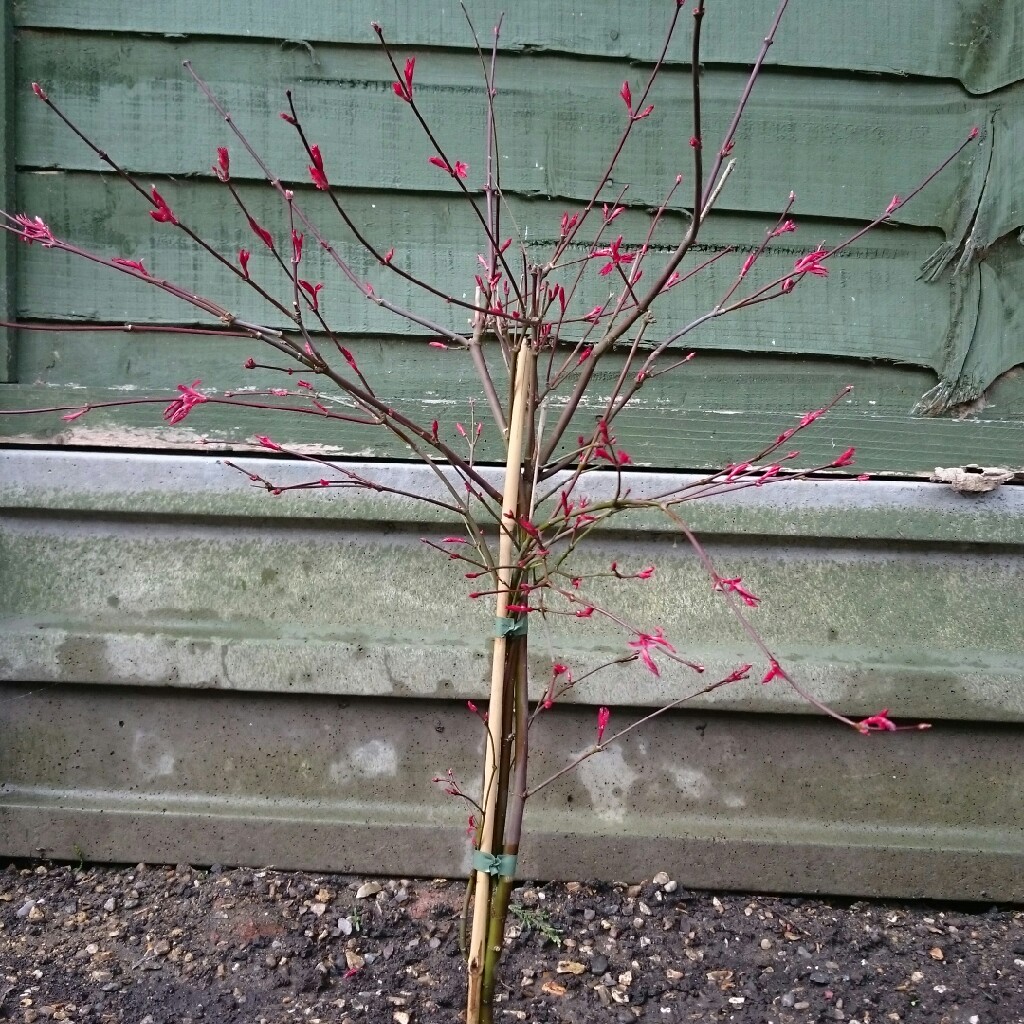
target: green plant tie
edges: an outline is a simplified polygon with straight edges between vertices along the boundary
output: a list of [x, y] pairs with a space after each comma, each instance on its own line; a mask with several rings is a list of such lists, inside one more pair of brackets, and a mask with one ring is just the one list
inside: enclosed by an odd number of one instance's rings
[[472, 861], [474, 870], [484, 872], [492, 876], [500, 876], [508, 878], [514, 878], [517, 864], [517, 856], [513, 854], [494, 854], [476, 850]]
[[528, 620], [525, 615], [517, 619], [510, 617], [496, 617], [496, 627], [495, 636], [500, 638], [503, 637], [510, 637], [523, 636], [527, 635], [528, 625]]

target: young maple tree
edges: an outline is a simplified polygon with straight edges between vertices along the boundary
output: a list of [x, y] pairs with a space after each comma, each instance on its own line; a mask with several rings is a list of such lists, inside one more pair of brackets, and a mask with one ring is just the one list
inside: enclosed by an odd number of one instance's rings
[[[908, 202], [967, 147], [976, 129], [920, 184], [884, 205], [875, 219], [836, 244], [812, 246], [782, 274], [760, 272], [775, 240], [795, 232], [795, 194], [783, 199], [779, 215], [745, 254], [730, 245], [699, 252], [695, 242], [734, 170], [737, 133], [788, 4], [781, 0], [721, 139], [705, 139], [701, 111], [701, 38], [706, 2], [699, 0], [691, 12], [688, 166], [669, 181], [642, 238], [626, 240], [615, 223], [629, 205], [628, 187], [616, 184], [629, 137], [659, 124], [655, 88], [685, 14], [683, 2], [671, 4], [661, 52], [639, 83], [620, 85], [621, 125], [586, 203], [560, 215], [553, 244], [543, 254], [518, 233], [502, 186], [497, 116], [499, 23], [485, 48], [470, 23], [483, 77], [482, 173], [476, 155], [452, 148], [419, 106], [416, 56], [401, 61], [376, 23], [372, 27], [394, 74], [393, 93], [425, 140], [420, 154], [467, 205], [480, 230], [480, 254], [468, 281], [426, 280], [408, 268], [400, 238], [373, 239], [354, 219], [329, 169], [330, 152], [307, 134], [298, 100], [289, 92], [283, 114], [308, 160], [310, 196], [321, 193], [315, 216], [299, 198], [303, 186], [283, 181], [189, 62], [186, 69], [282, 204], [281, 225], [260, 224], [234, 181], [229, 147], [218, 147], [211, 169], [252, 235], [251, 247], [228, 253], [213, 245], [155, 185], [148, 189], [69, 119], [41, 84], [34, 94], [147, 203], [152, 220], [182, 234], [270, 310], [263, 318], [236, 310], [161, 276], [146, 260], [98, 254], [56, 235], [42, 217], [3, 211], [4, 227], [25, 242], [73, 254], [178, 298], [215, 321], [205, 334], [255, 339], [272, 352], [272, 362], [245, 361], [248, 370], [283, 375], [287, 384], [218, 393], [196, 381], [178, 384], [176, 397], [134, 399], [10, 412], [60, 412], [71, 421], [97, 408], [159, 402], [168, 423], [178, 424], [207, 404], [319, 417], [326, 427], [346, 422], [387, 430], [432, 471], [435, 490], [412, 492], [359, 468], [256, 435], [257, 448], [305, 460], [314, 470], [308, 481], [284, 484], [272, 474], [225, 462], [273, 495], [313, 488], [356, 487], [431, 503], [464, 530], [426, 543], [462, 568], [475, 601], [493, 601], [496, 621], [487, 707], [469, 701], [469, 711], [482, 719], [485, 735], [481, 787], [468, 793], [450, 772], [435, 779], [451, 795], [469, 800], [474, 869], [466, 895], [473, 928], [465, 944], [468, 973], [467, 1021], [490, 1021], [527, 800], [642, 724], [702, 694], [746, 680], [785, 686], [838, 722], [861, 733], [928, 727], [895, 725], [885, 710], [856, 722], [825, 705], [799, 683], [752, 621], [760, 600], [739, 577], [720, 572], [684, 517], [686, 503], [852, 466], [853, 447], [825, 464], [799, 466], [789, 443], [849, 393], [847, 388], [760, 447], [719, 470], [653, 494], [618, 438], [617, 421], [639, 392], [661, 377], [683, 371], [695, 353], [681, 346], [705, 324], [780, 299], [828, 274], [830, 261]], [[720, 595], [749, 639], [756, 658], [708, 681], [704, 667], [654, 624], [638, 623], [596, 595], [609, 582], [652, 581], [655, 565], [582, 572], [572, 558], [590, 535], [629, 510], [658, 514], [693, 547], [712, 591]], [[328, 320], [322, 296], [330, 287], [310, 272], [307, 246], [316, 247], [355, 300], [369, 301], [416, 326], [432, 348], [471, 360], [483, 405], [469, 409], [468, 423], [420, 422], [361, 370], [359, 355]], [[598, 708], [593, 745], [545, 779], [530, 776], [530, 727], [550, 708], [598, 672], [634, 660], [657, 677], [664, 661], [679, 663], [700, 678], [691, 691], [641, 718], [612, 729], [608, 707]], [[555, 659], [545, 679], [528, 678], [529, 623], [556, 616], [607, 620], [624, 636], [620, 654], [583, 673]], [[705, 311], [686, 322], [655, 322], [652, 311], [667, 293], [684, 286], [699, 288]], [[397, 279], [446, 304], [453, 316], [444, 322], [390, 300], [388, 283]], [[476, 451], [483, 436], [498, 440], [503, 456], [498, 470], [481, 466]], [[599, 366], [612, 368], [610, 391], [596, 399], [593, 376]], [[334, 242], [323, 204], [349, 236], [345, 245]], [[367, 254], [375, 271], [361, 274], [349, 252]], [[252, 250], [265, 251], [258, 271]]]

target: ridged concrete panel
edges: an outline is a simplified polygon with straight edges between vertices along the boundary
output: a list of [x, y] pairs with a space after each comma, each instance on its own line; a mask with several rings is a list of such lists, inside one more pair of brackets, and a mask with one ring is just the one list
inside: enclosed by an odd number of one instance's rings
[[[458, 874], [466, 868], [465, 809], [429, 782], [450, 767], [472, 787], [482, 734], [461, 701], [485, 692], [489, 613], [465, 598], [462, 575], [419, 541], [452, 532], [421, 505], [352, 491], [267, 497], [211, 458], [7, 452], [0, 461], [0, 853], [121, 860], [219, 861], [412, 874]], [[978, 899], [1024, 899], [1024, 490], [1010, 487], [977, 501], [928, 484], [820, 481], [754, 491], [691, 510], [722, 570], [741, 575], [764, 600], [757, 619], [767, 638], [817, 695], [858, 717], [887, 706], [895, 717], [934, 722], [931, 732], [858, 737], [813, 714], [777, 686], [728, 688], [656, 723], [548, 789], [529, 806], [523, 872], [536, 877], [638, 877], [665, 868], [686, 884]], [[754, 659], [685, 547], [655, 520], [636, 517], [625, 530], [602, 533], [588, 550], [591, 563], [658, 564], [654, 580], [622, 588], [615, 597], [637, 622], [663, 626], [681, 649], [718, 668]], [[659, 681], [633, 667], [602, 676], [538, 725], [533, 746], [538, 779], [592, 742], [595, 703], [610, 704], [614, 723], [681, 694], [695, 679], [667, 666]], [[624, 648], [624, 637], [588, 623], [532, 624], [534, 672], [543, 683], [553, 654], [582, 669]], [[416, 467], [376, 466], [365, 470], [412, 490], [430, 489], [429, 477]], [[633, 482], [637, 490], [664, 487], [665, 479], [646, 474]], [[300, 478], [302, 466], [278, 462], [278, 476]]]

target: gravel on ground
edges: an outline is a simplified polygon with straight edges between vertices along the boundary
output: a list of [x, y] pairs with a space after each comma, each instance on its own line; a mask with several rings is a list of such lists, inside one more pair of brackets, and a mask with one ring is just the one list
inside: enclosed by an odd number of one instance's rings
[[[18, 863], [0, 870], [0, 1019], [33, 1024], [66, 1020], [87, 1024], [454, 1024], [461, 1019], [465, 979], [458, 938], [464, 883], [446, 880], [379, 879], [244, 868], [137, 865], [133, 867]], [[1021, 908], [888, 903], [693, 892], [662, 872], [638, 883], [565, 882], [523, 885], [515, 892], [495, 1021], [540, 1024], [727, 1021], [781, 1024], [846, 1021], [868, 1024], [1024, 1024], [1024, 912]]]

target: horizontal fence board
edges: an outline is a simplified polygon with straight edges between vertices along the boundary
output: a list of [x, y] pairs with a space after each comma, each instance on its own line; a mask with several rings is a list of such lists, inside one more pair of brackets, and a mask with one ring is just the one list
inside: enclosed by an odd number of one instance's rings
[[[989, 390], [987, 400], [959, 421], [910, 417], [918, 397], [936, 383], [934, 372], [910, 367], [787, 353], [758, 355], [697, 349], [698, 353], [677, 375], [656, 379], [637, 395], [635, 412], [621, 415], [650, 419], [659, 407], [679, 416], [667, 427], [684, 435], [688, 428], [682, 414], [757, 415], [786, 426], [792, 416], [818, 406], [848, 384], [854, 388], [825, 423], [844, 420], [846, 430], [855, 418], [873, 419], [914, 432], [967, 430], [975, 420], [1008, 425], [1024, 422], [1024, 372], [1008, 372]], [[201, 374], [203, 390], [213, 393], [294, 385], [299, 371], [289, 380], [276, 371], [243, 368], [250, 355], [268, 366], [277, 357], [249, 338], [121, 329], [98, 332], [86, 330], [23, 330], [18, 367], [23, 386], [0, 390], [0, 412], [25, 395], [48, 405], [59, 398], [75, 404], [75, 390], [109, 391], [111, 400], [130, 391], [171, 395], [175, 385]], [[420, 339], [358, 334], [342, 338], [366, 374], [390, 403], [416, 409], [416, 415], [429, 422], [432, 414], [450, 427], [452, 419], [469, 420], [471, 399], [480, 401], [479, 387], [469, 356], [455, 349], [439, 353]], [[607, 391], [618, 375], [621, 361], [610, 357], [605, 368], [594, 371], [599, 391]], [[218, 412], [214, 407], [198, 409], [188, 424]], [[316, 381], [324, 396], [335, 396], [333, 385], [322, 379]], [[801, 445], [816, 441], [813, 430], [801, 436]], [[320, 421], [303, 432], [322, 432], [326, 426]], [[585, 407], [592, 413], [600, 397], [596, 393]], [[247, 427], [255, 431], [261, 419], [254, 417]], [[143, 419], [152, 419], [154, 410], [142, 412]], [[318, 346], [324, 350], [326, 339], [318, 337]]]
[[[321, 418], [268, 413], [243, 418], [239, 411], [206, 406], [183, 423], [169, 428], [158, 413], [172, 394], [140, 387], [130, 397], [161, 393], [161, 403], [122, 410], [99, 410], [68, 424], [54, 414], [0, 417], [0, 440], [8, 443], [118, 446], [136, 449], [176, 449], [214, 451], [253, 444], [254, 433], [266, 434], [298, 451], [332, 457], [365, 458], [409, 458], [409, 450], [381, 428], [325, 424]], [[869, 390], [855, 408], [839, 411], [800, 439], [801, 465], [810, 466], [828, 463], [851, 445], [858, 447], [853, 472], [929, 474], [938, 466], [1003, 465], [1020, 471], [1024, 463], [1024, 428], [1020, 419], [924, 420], [893, 412], [873, 413]], [[795, 414], [785, 411], [736, 410], [738, 389], [730, 391], [731, 376], [723, 376], [706, 395], [699, 395], [698, 408], [671, 400], [640, 404], [620, 421], [618, 437], [637, 465], [655, 468], [712, 469], [755, 456], [778, 432], [797, 423]], [[124, 389], [66, 387], [0, 389], [5, 408], [46, 409], [56, 406], [76, 410], [86, 402], [124, 399]], [[413, 403], [411, 409], [427, 422], [437, 417], [455, 442], [454, 422], [470, 422], [472, 409], [466, 395]], [[789, 370], [783, 361], [743, 373], [745, 386], [769, 386]], [[482, 440], [477, 454], [483, 462], [499, 460], [492, 430]], [[580, 414], [580, 427], [591, 427], [600, 410], [585, 405]], [[815, 401], [837, 382], [822, 372]]]
[[[455, 702], [347, 700], [92, 688], [59, 688], [35, 694], [0, 684], [0, 715], [6, 739], [0, 754], [0, 851], [7, 855], [123, 861], [272, 864], [276, 867], [431, 876], [468, 874], [470, 866], [463, 808], [429, 781], [449, 768], [464, 782], [477, 777], [482, 733], [478, 721]], [[1018, 900], [1022, 899], [1022, 765], [1017, 734], [998, 728], [954, 726], [941, 732], [865, 738], [837, 730], [822, 720], [777, 718], [768, 729], [756, 716], [671, 713], [571, 773], [529, 802], [519, 876], [527, 878], [643, 878], [655, 863], [687, 886], [955, 899]], [[531, 746], [537, 780], [556, 770], [593, 741], [592, 710], [563, 708], [539, 721]]]
[[[868, 0], [858, 5], [830, 5], [825, 11], [811, 0], [793, 0], [767, 62], [772, 65], [958, 79], [970, 92], [985, 92], [1019, 80], [1024, 62], [1024, 26], [1012, 0], [933, 3], [928, 0]], [[124, 0], [80, 0], [71, 6], [60, 0], [22, 0], [14, 5], [17, 24], [24, 27], [66, 28], [84, 31], [151, 33], [172, 37], [207, 36], [266, 38], [318, 54], [322, 42], [373, 43], [370, 18], [378, 18], [395, 45], [422, 47], [467, 47], [472, 43], [459, 7], [415, 4], [341, 5], [328, 9], [312, 0], [297, 0], [283, 7], [268, 3], [199, 5], [187, 0], [142, 5]], [[485, 42], [499, 16], [505, 15], [499, 46], [505, 51], [561, 51], [650, 62], [657, 57], [670, 16], [664, 6], [638, 7], [613, 3], [581, 5], [571, 0], [527, 0], [510, 9], [500, 0], [474, 0], [466, 5]], [[708, 63], [742, 64], [751, 62], [769, 25], [775, 3], [723, 0], [707, 7], [704, 58]], [[688, 60], [689, 20], [685, 13], [670, 59]]]
[[[284, 180], [308, 182], [307, 160], [292, 129], [277, 116], [291, 87], [310, 138], [321, 145], [330, 180], [352, 187], [452, 191], [443, 173], [426, 162], [433, 150], [407, 108], [391, 91], [393, 75], [380, 54], [365, 48], [323, 47], [314, 63], [304, 49], [284, 49], [276, 43], [94, 36], [26, 32], [21, 37], [17, 70], [18, 165], [37, 168], [97, 169], [98, 160], [31, 94], [30, 83], [39, 80], [69, 116], [125, 166], [145, 174], [209, 174], [218, 146], [235, 141], [180, 65], [187, 57], [229, 109], [251, 142]], [[792, 189], [798, 195], [797, 214], [864, 221], [878, 217], [894, 193], [904, 195], [942, 162], [975, 124], [987, 125], [994, 105], [949, 83], [863, 78], [809, 81], [806, 74], [766, 73], [751, 99], [734, 151], [740, 165], [720, 199], [723, 210], [778, 211]], [[573, 203], [589, 198], [625, 124], [625, 112], [618, 93], [624, 72], [621, 63], [565, 57], [519, 57], [508, 62], [497, 103], [500, 171], [505, 192], [552, 197]], [[637, 124], [607, 199], [628, 183], [627, 201], [639, 206], [660, 204], [678, 173], [692, 177], [689, 75], [683, 70], [669, 71], [654, 94], [655, 113]], [[478, 58], [470, 53], [437, 52], [425, 57], [417, 67], [419, 105], [453, 158], [469, 161], [471, 186], [482, 186], [485, 103]], [[955, 205], [981, 186], [988, 143], [982, 141], [895, 217], [903, 223], [952, 229]], [[716, 144], [731, 119], [746, 78], [741, 70], [708, 70], [702, 85], [707, 149]], [[1011, 152], [1024, 115], [1023, 86], [999, 98], [1012, 129], [992, 143]], [[238, 151], [234, 173], [244, 177], [259, 172]], [[1011, 179], [998, 182], [998, 188], [1019, 197], [1020, 185]], [[1006, 223], [992, 240], [1014, 227]]]
[[[891, 229], [868, 236], [838, 256], [827, 279], [806, 280], [790, 296], [703, 325], [678, 344], [688, 347], [885, 359], [939, 369], [946, 367], [950, 352], [968, 352], [982, 305], [1010, 319], [1019, 316], [1019, 260], [1006, 263], [1007, 281], [999, 278], [999, 265], [985, 267], [986, 303], [982, 302], [982, 271], [976, 266], [951, 284], [916, 281], [922, 264], [940, 241], [937, 234]], [[57, 235], [108, 257], [142, 259], [151, 272], [268, 326], [285, 327], [283, 317], [174, 229], [151, 221], [139, 196], [102, 176], [22, 174], [18, 194], [29, 210], [42, 210]], [[24, 246], [19, 261], [18, 313], [27, 319], [217, 325], [217, 321], [177, 298], [117, 272], [63, 252]], [[403, 195], [398, 203], [381, 193], [354, 193], [344, 198], [351, 215], [382, 249], [395, 244], [395, 264], [459, 298], [472, 296], [481, 242], [478, 223], [464, 204]], [[764, 234], [764, 220], [728, 217], [709, 223], [703, 246], [682, 264], [682, 273], [695, 267], [728, 244], [742, 250], [659, 298], [649, 338], [656, 341], [708, 311], [726, 292], [749, 248]], [[183, 218], [232, 262], [240, 246], [254, 249], [249, 273], [272, 294], [289, 299], [292, 286], [220, 190], [210, 183], [166, 190]], [[374, 264], [317, 195], [303, 195], [302, 203], [342, 254], [387, 300], [450, 329], [465, 330], [467, 315]], [[423, 329], [370, 301], [318, 252], [311, 238], [301, 267], [308, 280], [326, 282], [320, 299], [328, 322], [344, 333], [423, 334]], [[546, 258], [558, 229], [548, 205], [529, 201], [512, 207], [519, 223], [533, 228], [527, 249], [530, 259]], [[741, 295], [786, 273], [814, 241], [796, 245], [788, 234], [760, 259]], [[244, 191], [247, 208], [284, 244], [286, 216], [273, 192], [255, 188]], [[578, 317], [609, 297], [609, 286], [596, 259], [587, 271], [573, 307]], [[685, 227], [675, 218], [666, 225], [663, 242], [648, 257], [651, 278]], [[650, 225], [641, 214], [614, 222], [627, 241], [641, 243]], [[997, 350], [996, 375], [1015, 364], [1012, 344]], [[843, 237], [835, 223], [815, 226], [824, 236]], [[568, 326], [565, 334], [578, 337], [579, 327]], [[576, 274], [561, 275], [568, 288]], [[574, 256], [585, 256], [590, 249], [582, 245]]]
[[[160, 403], [113, 410], [98, 409], [73, 422], [62, 422], [58, 414], [4, 415], [3, 408], [47, 409], [56, 405], [75, 410], [90, 402], [115, 401], [127, 397], [123, 388], [56, 386], [0, 389], [0, 441], [10, 444], [50, 444], [116, 447], [253, 451], [255, 433], [265, 434], [296, 450], [331, 457], [406, 458], [412, 453], [382, 428], [324, 423], [320, 417], [268, 412], [245, 416], [239, 410], [207, 405], [192, 413], [188, 421], [169, 428], [159, 416], [172, 391], [141, 386], [129, 394], [132, 399], [160, 395]], [[712, 469], [752, 457], [779, 433], [797, 422], [793, 410], [821, 402], [835, 386], [857, 376], [848, 372], [839, 377], [824, 370], [794, 387], [795, 372], [787, 362], [777, 361], [701, 379], [701, 387], [672, 398], [639, 403], [619, 419], [618, 438], [637, 465], [655, 468]], [[936, 467], [982, 464], [1024, 469], [1024, 424], [1019, 413], [1008, 419], [983, 416], [967, 420], [914, 418], [899, 408], [876, 412], [872, 405], [914, 398], [895, 381], [886, 393], [868, 385], [863, 395], [800, 438], [801, 466], [826, 464], [851, 445], [858, 449], [853, 472], [929, 475]], [[437, 417], [454, 443], [454, 422], [470, 423], [472, 396], [480, 410], [480, 395], [470, 389], [410, 403], [407, 409], [428, 423]], [[791, 388], [798, 401], [785, 408], [761, 409], [774, 402], [753, 402], [745, 409], [736, 408], [741, 397], [774, 387]], [[493, 430], [485, 434], [477, 453], [482, 461], [498, 461]], [[591, 428], [600, 409], [584, 404], [579, 414], [579, 428]], [[1019, 378], [1004, 385], [1009, 400], [1019, 407]], [[178, 374], [175, 379], [188, 380], [190, 373]]]

